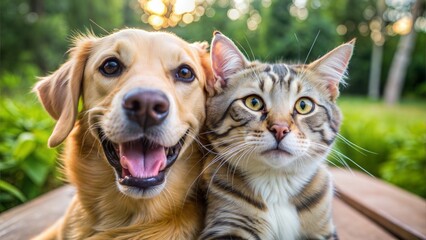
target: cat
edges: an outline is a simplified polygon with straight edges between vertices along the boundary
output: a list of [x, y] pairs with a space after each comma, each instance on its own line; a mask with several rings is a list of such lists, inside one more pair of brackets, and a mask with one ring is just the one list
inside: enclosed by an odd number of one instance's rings
[[208, 156], [204, 166], [203, 180], [205, 184], [208, 204], [205, 227], [199, 239], [276, 239], [280, 240], [295, 239], [338, 239], [332, 220], [332, 210], [331, 206], [333, 191], [331, 177], [324, 163], [340, 127], [342, 116], [336, 104], [336, 100], [339, 94], [339, 84], [343, 84], [347, 74], [347, 67], [353, 51], [355, 40], [341, 45], [310, 64], [291, 65], [282, 63], [269, 64], [256, 61], [249, 62], [231, 40], [219, 32], [215, 32], [212, 42], [211, 51], [212, 66], [215, 77], [209, 84], [209, 96], [207, 102], [206, 138], [212, 154]]

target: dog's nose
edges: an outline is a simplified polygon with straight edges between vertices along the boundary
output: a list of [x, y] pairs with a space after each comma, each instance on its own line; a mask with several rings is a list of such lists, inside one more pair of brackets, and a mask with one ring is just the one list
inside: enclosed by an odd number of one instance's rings
[[141, 89], [139, 88], [131, 91], [124, 96], [122, 104], [124, 110], [126, 114], [130, 120], [136, 122], [143, 128], [148, 128], [152, 126], [161, 124], [168, 115], [170, 103], [166, 95], [162, 92], [158, 90]]

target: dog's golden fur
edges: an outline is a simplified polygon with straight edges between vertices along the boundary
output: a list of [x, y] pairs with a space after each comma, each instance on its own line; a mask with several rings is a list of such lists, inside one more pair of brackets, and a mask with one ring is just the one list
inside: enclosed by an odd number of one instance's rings
[[[196, 181], [201, 171], [201, 156], [193, 139], [203, 125], [205, 116], [205, 79], [211, 77], [207, 45], [198, 43], [190, 44], [169, 33], [153, 33], [132, 29], [126, 29], [102, 38], [87, 36], [78, 37], [74, 46], [70, 51], [70, 59], [54, 73], [42, 79], [35, 87], [41, 102], [52, 117], [58, 121], [49, 141], [49, 146], [53, 147], [58, 145], [67, 137], [66, 146], [62, 157], [67, 178], [76, 188], [77, 192], [64, 217], [53, 226], [37, 238], [42, 239], [195, 239], [203, 225], [203, 202], [197, 199]], [[166, 186], [153, 194], [136, 198], [120, 190], [116, 174], [106, 158], [97, 131], [97, 127], [116, 128], [120, 126], [107, 126], [116, 124], [117, 119], [121, 117], [114, 108], [119, 108], [120, 102], [116, 100], [124, 92], [137, 87], [148, 87], [161, 90], [170, 98], [170, 108], [169, 119], [162, 124], [162, 137], [165, 142], [175, 142], [187, 133], [186, 139], [178, 158], [166, 176]], [[126, 67], [121, 75], [112, 79], [107, 79], [99, 73], [99, 66], [108, 56], [116, 56]], [[196, 79], [190, 83], [175, 81], [171, 75], [172, 70], [183, 64], [188, 64], [194, 71]], [[78, 112], [80, 97], [82, 101], [82, 110]], [[106, 120], [114, 118], [114, 122]]]

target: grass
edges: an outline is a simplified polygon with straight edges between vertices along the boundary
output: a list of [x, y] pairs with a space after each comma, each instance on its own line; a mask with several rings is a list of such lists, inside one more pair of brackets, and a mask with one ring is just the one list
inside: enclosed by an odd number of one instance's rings
[[343, 143], [343, 141], [337, 141], [336, 148], [350, 159], [356, 163], [351, 163], [350, 160], [346, 160], [351, 167], [361, 170], [360, 166], [373, 175], [397, 185], [421, 196], [426, 197], [426, 187], [423, 179], [426, 179], [426, 101], [422, 100], [405, 102], [395, 106], [388, 106], [382, 102], [369, 100], [364, 98], [346, 97], [342, 97], [338, 102], [344, 116], [343, 122], [340, 133], [353, 143], [366, 150], [358, 149]]

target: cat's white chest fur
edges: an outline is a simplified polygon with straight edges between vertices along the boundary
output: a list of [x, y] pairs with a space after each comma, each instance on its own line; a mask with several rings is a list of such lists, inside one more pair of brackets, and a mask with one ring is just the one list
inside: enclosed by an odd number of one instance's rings
[[268, 214], [267, 219], [271, 227], [274, 234], [273, 238], [277, 240], [284, 239], [297, 239], [299, 234], [300, 222], [295, 207], [288, 203], [276, 203], [268, 204]]
[[289, 178], [281, 173], [273, 172], [269, 171], [253, 173], [253, 178], [251, 178], [250, 185], [256, 193], [261, 195], [267, 206], [268, 210], [265, 217], [271, 228], [272, 238], [277, 240], [286, 239], [298, 239], [300, 232], [300, 222], [295, 205], [289, 202], [290, 197], [299, 192], [307, 182], [312, 173], [315, 171], [315, 166], [306, 167], [305, 172], [306, 174], [295, 176]]

